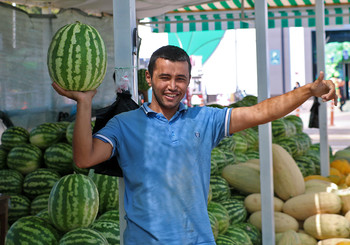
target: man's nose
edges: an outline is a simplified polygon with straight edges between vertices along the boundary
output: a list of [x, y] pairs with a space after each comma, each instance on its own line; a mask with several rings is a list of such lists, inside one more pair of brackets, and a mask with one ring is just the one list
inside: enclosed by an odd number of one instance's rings
[[171, 90], [175, 90], [177, 86], [176, 83], [175, 79], [171, 79], [169, 82], [168, 88]]

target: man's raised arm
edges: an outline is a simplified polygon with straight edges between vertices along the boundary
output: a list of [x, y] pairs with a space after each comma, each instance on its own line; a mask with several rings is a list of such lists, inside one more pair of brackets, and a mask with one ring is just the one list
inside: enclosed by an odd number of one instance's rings
[[92, 100], [97, 91], [95, 90], [87, 91], [83, 92], [77, 91], [69, 91], [65, 90], [60, 87], [56, 83], [52, 83], [53, 88], [61, 95], [76, 101], [77, 103], [77, 108], [76, 117], [73, 135], [73, 156], [75, 164], [79, 167], [84, 168], [90, 167], [95, 165], [108, 159], [112, 152], [112, 146], [98, 139], [93, 139], [92, 135], [91, 122], [91, 118]]

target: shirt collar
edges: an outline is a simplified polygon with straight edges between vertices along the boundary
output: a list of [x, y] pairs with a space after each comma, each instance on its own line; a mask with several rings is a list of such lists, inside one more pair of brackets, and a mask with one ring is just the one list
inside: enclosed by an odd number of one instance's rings
[[[149, 104], [150, 106], [150, 102], [147, 102], [143, 103], [141, 107], [147, 116], [150, 113], [158, 114], [156, 112], [151, 109], [150, 110]], [[186, 110], [186, 108], [184, 104], [182, 103], [179, 104], [178, 112], [181, 112]]]

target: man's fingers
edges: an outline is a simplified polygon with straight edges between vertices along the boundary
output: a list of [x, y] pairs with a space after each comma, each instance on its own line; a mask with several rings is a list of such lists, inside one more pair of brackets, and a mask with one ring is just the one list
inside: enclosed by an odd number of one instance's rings
[[318, 78], [316, 79], [321, 82], [324, 78], [324, 72], [322, 71], [320, 71], [320, 74]]

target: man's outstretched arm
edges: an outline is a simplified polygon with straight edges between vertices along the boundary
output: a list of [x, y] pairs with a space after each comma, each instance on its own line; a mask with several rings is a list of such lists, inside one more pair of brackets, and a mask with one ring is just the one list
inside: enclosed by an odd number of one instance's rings
[[301, 105], [308, 99], [313, 96], [320, 97], [324, 101], [334, 100], [335, 104], [337, 103], [337, 97], [335, 93], [335, 88], [334, 83], [330, 80], [323, 80], [324, 76], [324, 72], [320, 72], [320, 75], [317, 80], [312, 83], [307, 84], [301, 87], [282, 95], [267, 99], [251, 107], [242, 107], [234, 108], [231, 113], [230, 132], [231, 134], [242, 130], [272, 121], [282, 117], [293, 111]]

